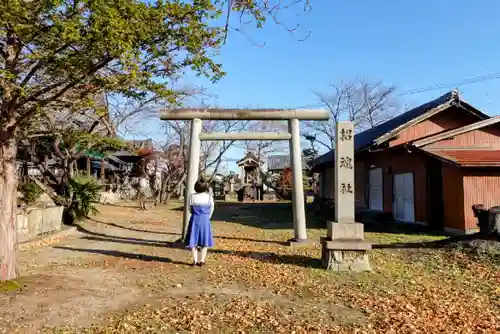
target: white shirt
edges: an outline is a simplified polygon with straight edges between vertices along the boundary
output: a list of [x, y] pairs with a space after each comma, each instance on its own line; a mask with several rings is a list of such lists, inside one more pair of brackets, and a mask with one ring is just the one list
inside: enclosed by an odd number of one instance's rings
[[142, 176], [139, 180], [139, 187], [144, 188], [142, 189], [147, 188], [148, 184], [148, 182], [147, 178], [143, 177]]
[[214, 204], [213, 197], [208, 193], [195, 193], [193, 194], [192, 194], [188, 202], [189, 206], [197, 205], [206, 206], [210, 206], [210, 219], [212, 215], [214, 210]]

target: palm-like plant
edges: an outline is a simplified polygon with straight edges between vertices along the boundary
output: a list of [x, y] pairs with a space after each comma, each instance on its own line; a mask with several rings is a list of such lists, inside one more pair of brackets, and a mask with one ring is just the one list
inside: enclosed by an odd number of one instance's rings
[[78, 175], [70, 180], [68, 186], [68, 191], [70, 202], [66, 209], [66, 220], [71, 223], [80, 219], [85, 218], [98, 213], [98, 210], [95, 204], [98, 203], [100, 194], [102, 187], [94, 178], [82, 175]]

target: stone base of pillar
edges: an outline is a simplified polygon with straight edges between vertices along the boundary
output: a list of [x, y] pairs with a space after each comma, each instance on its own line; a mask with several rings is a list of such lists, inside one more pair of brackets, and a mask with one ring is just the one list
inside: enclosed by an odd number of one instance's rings
[[313, 244], [313, 241], [312, 241], [308, 239], [298, 239], [292, 238], [287, 241], [287, 244], [292, 247], [305, 247], [309, 246]]
[[322, 247], [322, 259], [321, 259], [323, 268], [329, 271], [340, 272], [364, 272], [372, 270], [369, 261], [367, 251], [358, 250], [354, 251], [352, 250], [348, 250], [328, 249], [323, 242]]
[[371, 243], [364, 240], [364, 228], [363, 224], [351, 222], [341, 223], [327, 222], [327, 238], [321, 238], [322, 252], [322, 265], [327, 270], [339, 272], [344, 271], [358, 272], [371, 271], [371, 268], [368, 257], [368, 252], [371, 248]]

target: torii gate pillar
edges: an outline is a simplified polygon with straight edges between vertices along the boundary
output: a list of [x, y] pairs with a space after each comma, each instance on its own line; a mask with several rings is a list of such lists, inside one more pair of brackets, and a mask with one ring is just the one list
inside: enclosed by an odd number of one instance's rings
[[301, 151], [299, 121], [296, 119], [292, 119], [288, 121], [289, 125], [289, 132], [291, 133], [290, 148], [290, 158], [292, 170], [292, 194], [293, 216], [293, 221], [295, 242], [300, 242], [307, 239], [306, 228], [305, 201], [304, 197], [303, 182], [302, 153]]
[[184, 209], [183, 220], [182, 235], [183, 239], [186, 236], [190, 218], [191, 214], [190, 209], [188, 202], [190, 198], [194, 191], [194, 187], [199, 175], [199, 169], [201, 149], [200, 135], [202, 130], [202, 119], [194, 118], [191, 123], [191, 130], [189, 146], [187, 176], [186, 180], [186, 184], [184, 196]]

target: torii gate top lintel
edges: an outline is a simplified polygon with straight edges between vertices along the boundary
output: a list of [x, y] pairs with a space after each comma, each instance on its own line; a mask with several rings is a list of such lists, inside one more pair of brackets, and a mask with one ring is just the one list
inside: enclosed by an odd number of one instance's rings
[[328, 120], [330, 115], [327, 110], [319, 109], [234, 109], [210, 108], [206, 109], [194, 108], [178, 108], [174, 109], [167, 109], [161, 113], [160, 119], [165, 120], [189, 120], [193, 119], [210, 120], [289, 120], [293, 119], [302, 120]]

